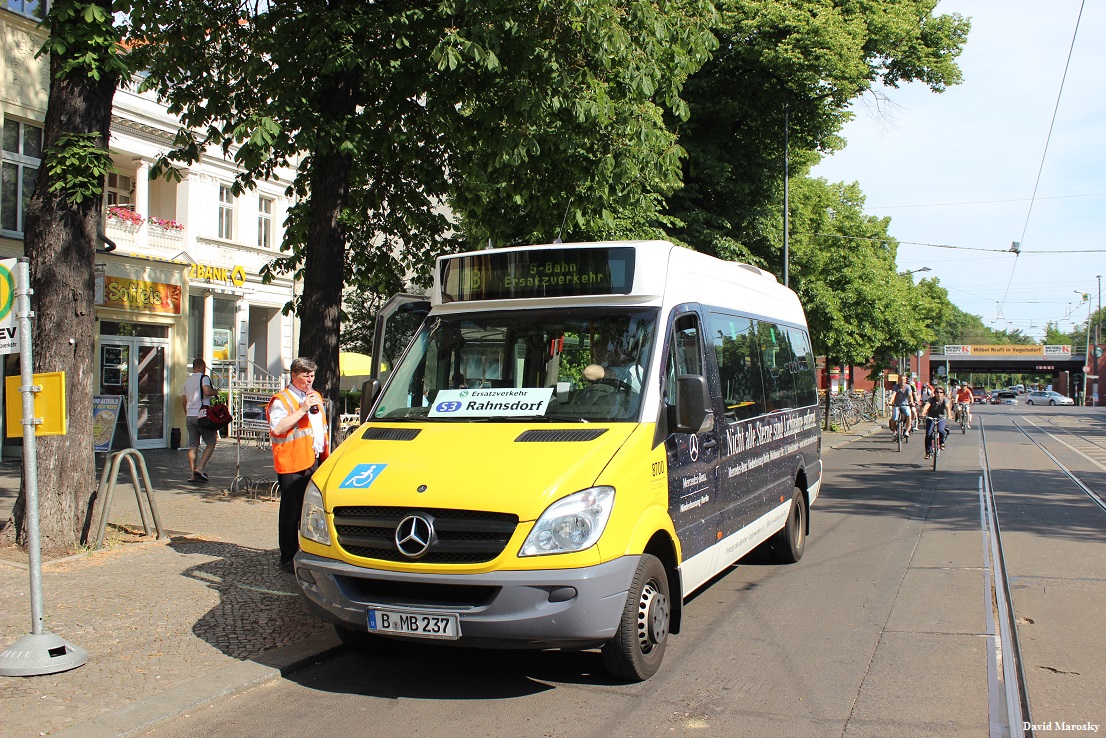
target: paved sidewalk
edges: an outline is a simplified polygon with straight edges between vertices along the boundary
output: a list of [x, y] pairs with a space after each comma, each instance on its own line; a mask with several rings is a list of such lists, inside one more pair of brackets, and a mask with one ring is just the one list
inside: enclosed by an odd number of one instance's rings
[[[312, 662], [339, 644], [330, 626], [308, 613], [291, 575], [279, 570], [276, 526], [278, 505], [262, 484], [260, 498], [229, 493], [237, 472], [255, 482], [276, 479], [268, 449], [241, 447], [223, 438], [208, 468], [212, 481], [202, 486], [189, 483], [185, 451], [154, 450], [144, 453], [168, 541], [128, 543], [46, 564], [42, 570], [46, 628], [90, 653], [86, 665], [64, 673], [32, 677], [0, 677], [0, 738], [50, 735], [59, 738], [92, 738], [134, 735], [159, 721], [244, 688], [274, 679]], [[30, 631], [29, 576], [26, 568], [0, 561], [0, 648], [5, 648]], [[142, 526], [128, 474], [122, 474], [108, 521], [141, 532]], [[19, 464], [0, 463], [0, 518], [6, 520], [19, 483]], [[825, 449], [839, 448], [881, 429], [867, 422], [846, 433], [826, 433]]]
[[[82, 737], [130, 735], [155, 722], [219, 696], [287, 673], [339, 644], [330, 627], [307, 612], [292, 576], [279, 570], [277, 547], [277, 504], [265, 484], [259, 498], [229, 493], [237, 472], [254, 480], [275, 480], [269, 449], [241, 448], [241, 462], [233, 442], [222, 438], [207, 469], [212, 480], [204, 485], [190, 484], [185, 451], [155, 450], [144, 453], [167, 541], [131, 542], [43, 565], [44, 612], [46, 628], [89, 653], [88, 664], [64, 673], [31, 677], [0, 677], [0, 738], [49, 735]], [[26, 567], [0, 560], [0, 650], [30, 632], [29, 576]], [[134, 490], [125, 471], [114, 495], [109, 522], [142, 533]], [[0, 513], [6, 521], [19, 484], [20, 465], [0, 463]], [[109, 527], [108, 540], [119, 536]]]

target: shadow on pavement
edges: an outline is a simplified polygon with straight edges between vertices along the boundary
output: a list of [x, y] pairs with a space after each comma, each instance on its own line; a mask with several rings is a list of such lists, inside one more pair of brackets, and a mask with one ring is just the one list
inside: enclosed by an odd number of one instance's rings
[[309, 613], [290, 574], [279, 569], [278, 551], [253, 549], [236, 544], [195, 538], [182, 537], [171, 540], [169, 547], [178, 553], [210, 559], [182, 571], [183, 575], [203, 582], [218, 594], [218, 603], [193, 625], [191, 633], [228, 656], [242, 660], [250, 659], [263, 652], [298, 641], [316, 631], [329, 627], [323, 621]]
[[314, 690], [389, 699], [460, 700], [506, 699], [537, 694], [555, 689], [557, 684], [596, 686], [616, 686], [624, 684], [607, 675], [599, 650], [577, 651], [493, 650], [417, 642], [395, 642], [383, 638], [370, 650], [345, 649], [338, 658], [329, 661], [325, 666], [306, 669], [291, 674], [285, 679]]
[[[889, 433], [878, 433], [834, 452], [838, 460], [829, 459], [822, 493], [811, 512], [812, 531], [816, 530], [818, 513], [893, 516], [921, 519], [944, 530], [979, 530], [981, 525], [977, 492], [981, 476], [978, 439], [956, 433], [951, 435], [936, 472], [923, 457], [921, 438], [916, 438], [898, 452]], [[1075, 493], [1069, 480], [1056, 468], [1044, 470], [992, 470], [991, 482], [998, 500], [1003, 533], [1016, 532], [1081, 541], [1106, 539], [1090, 499]], [[1084, 474], [1088, 479], [1101, 476]]]

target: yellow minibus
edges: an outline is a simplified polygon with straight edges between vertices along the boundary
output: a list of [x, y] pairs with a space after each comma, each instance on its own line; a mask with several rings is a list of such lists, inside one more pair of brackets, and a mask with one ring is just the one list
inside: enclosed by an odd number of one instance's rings
[[671, 635], [680, 631], [684, 599], [757, 546], [783, 564], [800, 560], [808, 532], [808, 513], [822, 483], [815, 360], [798, 296], [756, 267], [716, 259], [664, 241], [625, 241], [502, 248], [438, 257], [427, 316], [382, 383], [368, 383], [366, 419], [315, 473], [305, 495], [295, 567], [298, 584], [311, 607], [334, 622], [345, 642], [369, 648], [380, 637], [437, 640], [476, 647], [599, 649], [611, 675], [634, 682], [656, 673]]

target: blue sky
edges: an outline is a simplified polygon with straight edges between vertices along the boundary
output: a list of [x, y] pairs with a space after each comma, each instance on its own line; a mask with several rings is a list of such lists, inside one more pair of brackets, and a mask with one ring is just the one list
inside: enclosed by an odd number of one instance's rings
[[[849, 146], [816, 166], [811, 175], [834, 181], [858, 182], [866, 195], [868, 214], [891, 217], [890, 234], [899, 240], [898, 265], [904, 271], [929, 266], [932, 271], [914, 277], [938, 277], [955, 305], [996, 329], [1017, 329], [1040, 340], [1048, 321], [1058, 322], [1065, 332], [1087, 320], [1087, 304], [1074, 290], [1090, 293], [1093, 309], [1098, 308], [1100, 274], [1106, 278], [1106, 1], [1086, 0], [1072, 47], [1081, 0], [942, 0], [936, 13], [957, 13], [972, 19], [972, 29], [960, 61], [965, 81], [939, 95], [916, 83], [896, 89], [881, 88], [892, 104], [879, 104], [871, 93], [854, 104], [855, 118], [842, 131]], [[1014, 241], [1021, 243], [1020, 257], [1008, 251]]]

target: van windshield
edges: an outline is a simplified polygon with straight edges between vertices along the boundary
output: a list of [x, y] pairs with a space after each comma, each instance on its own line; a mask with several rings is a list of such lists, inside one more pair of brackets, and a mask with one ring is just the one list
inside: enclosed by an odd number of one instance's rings
[[430, 317], [414, 338], [409, 351], [395, 369], [373, 415], [379, 419], [412, 419], [448, 422], [469, 421], [544, 421], [574, 422], [636, 421], [640, 412], [641, 399], [656, 328], [657, 309], [590, 309], [529, 310]]

